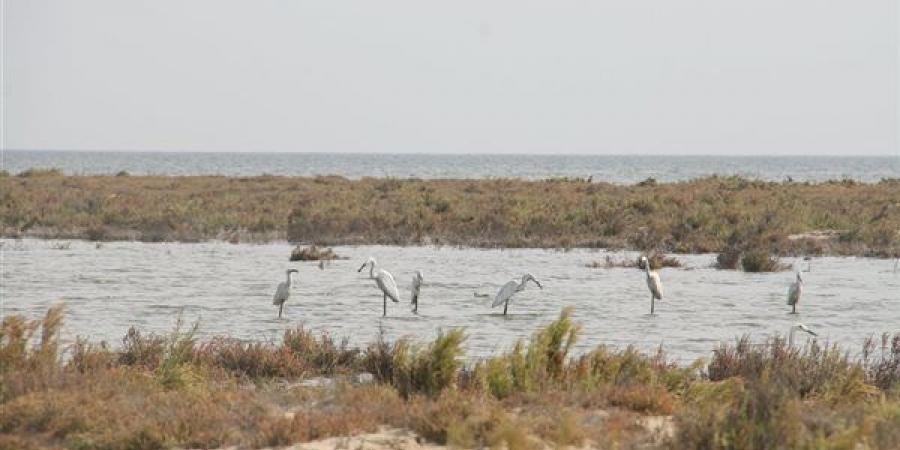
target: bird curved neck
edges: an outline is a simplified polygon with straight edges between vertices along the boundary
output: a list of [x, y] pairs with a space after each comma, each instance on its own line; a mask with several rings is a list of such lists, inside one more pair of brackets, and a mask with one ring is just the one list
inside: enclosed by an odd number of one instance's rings
[[292, 281], [292, 276], [291, 278], [292, 273], [290, 272], [289, 271], [286, 275], [286, 282], [288, 286], [290, 286]]
[[375, 278], [375, 268], [376, 264], [373, 260], [370, 264], [370, 268], [369, 272], [370, 278], [374, 279]]
[[527, 277], [523, 277], [520, 283], [518, 284], [517, 289], [519, 291], [524, 290], [526, 286], [528, 279]]

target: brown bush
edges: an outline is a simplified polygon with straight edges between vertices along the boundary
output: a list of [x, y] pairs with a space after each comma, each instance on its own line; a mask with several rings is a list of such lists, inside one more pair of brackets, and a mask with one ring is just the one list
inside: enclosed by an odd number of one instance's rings
[[346, 259], [338, 256], [329, 248], [320, 248], [315, 245], [304, 247], [298, 245], [298, 246], [293, 249], [289, 261], [312, 261]]

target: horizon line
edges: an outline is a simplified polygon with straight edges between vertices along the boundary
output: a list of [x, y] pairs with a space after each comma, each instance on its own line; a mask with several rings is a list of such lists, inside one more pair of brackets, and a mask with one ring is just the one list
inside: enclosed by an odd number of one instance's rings
[[251, 151], [215, 150], [161, 150], [95, 149], [67, 149], [7, 148], [0, 151], [23, 152], [86, 153], [112, 153], [121, 154], [136, 153], [185, 154], [233, 154], [260, 155], [273, 154], [282, 155], [287, 154], [310, 155], [403, 155], [430, 156], [577, 156], [604, 156], [619, 157], [626, 156], [671, 157], [734, 157], [739, 158], [762, 157], [805, 157], [820, 158], [824, 157], [839, 158], [900, 158], [900, 150], [895, 154], [813, 154], [791, 153], [784, 154], [762, 153], [755, 154], [687, 153], [678, 154], [656, 153], [550, 153], [541, 152], [531, 153], [501, 152], [497, 153], [451, 152], [382, 152], [338, 151], [334, 152], [320, 151], [283, 151], [273, 150]]

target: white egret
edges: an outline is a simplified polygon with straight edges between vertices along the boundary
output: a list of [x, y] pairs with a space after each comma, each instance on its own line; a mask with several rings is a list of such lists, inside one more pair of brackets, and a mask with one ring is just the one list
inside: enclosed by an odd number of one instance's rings
[[646, 281], [651, 294], [651, 314], [653, 314], [655, 310], [655, 300], [661, 300], [663, 295], [663, 291], [659, 275], [656, 271], [651, 270], [649, 261], [646, 256], [642, 256], [641, 261], [644, 267], [646, 275]]
[[368, 259], [358, 270], [359, 273], [368, 265], [370, 270], [369, 273], [369, 277], [374, 280], [379, 288], [383, 293], [383, 316], [386, 316], [386, 304], [387, 298], [391, 298], [392, 301], [399, 302], [399, 294], [396, 283], [392, 275], [388, 272], [384, 270], [376, 270], [376, 261], [373, 257], [369, 257]]
[[504, 304], [503, 315], [507, 314], [508, 305], [511, 298], [514, 294], [525, 289], [527, 281], [532, 281], [542, 290], [542, 285], [530, 274], [526, 274], [522, 276], [521, 281], [511, 280], [504, 285], [497, 294], [491, 308], [499, 306], [500, 304]]
[[273, 298], [273, 305], [279, 305], [279, 310], [278, 317], [281, 318], [284, 304], [290, 298], [290, 289], [292, 281], [291, 274], [294, 273], [298, 273], [298, 269], [288, 269], [286, 272], [286, 281], [279, 283]]
[[420, 291], [423, 280], [423, 275], [420, 270], [416, 270], [415, 274], [412, 279], [411, 290], [411, 303], [413, 307], [412, 313], [417, 313], [418, 302], [418, 298], [420, 294]]
[[802, 294], [803, 286], [803, 282], [800, 271], [796, 272], [796, 281], [790, 285], [788, 290], [787, 301], [787, 305], [791, 306], [792, 310], [791, 314], [796, 314], [796, 307]]
[[790, 328], [789, 337], [789, 347], [793, 347], [794, 335], [795, 331], [799, 330], [809, 334], [813, 336], [817, 336], [818, 335], [803, 324], [799, 322], [795, 324]]

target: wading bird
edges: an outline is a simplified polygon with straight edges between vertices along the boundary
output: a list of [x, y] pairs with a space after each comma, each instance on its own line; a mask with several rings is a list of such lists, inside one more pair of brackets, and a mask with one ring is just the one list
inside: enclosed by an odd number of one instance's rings
[[521, 281], [512, 280], [506, 283], [500, 290], [496, 296], [491, 308], [499, 306], [500, 304], [504, 304], [503, 315], [507, 314], [508, 305], [511, 298], [514, 294], [525, 289], [527, 281], [532, 281], [542, 290], [542, 285], [530, 274], [526, 274], [522, 276]]
[[646, 275], [646, 281], [651, 294], [651, 314], [653, 314], [655, 310], [655, 300], [661, 300], [663, 292], [659, 274], [656, 272], [651, 270], [649, 261], [646, 256], [642, 256], [641, 261], [644, 267]]
[[794, 335], [795, 331], [799, 330], [809, 334], [813, 336], [817, 336], [818, 335], [803, 324], [799, 322], [795, 324], [790, 328], [789, 337], [789, 341], [788, 343], [790, 347], [793, 347]]
[[291, 274], [294, 273], [298, 273], [298, 269], [288, 269], [286, 272], [286, 281], [279, 283], [273, 298], [273, 305], [279, 305], [278, 319], [282, 317], [283, 306], [290, 296], [290, 289], [292, 281]]
[[415, 274], [412, 279], [411, 290], [411, 303], [413, 307], [412, 313], [417, 313], [418, 300], [420, 293], [421, 285], [423, 281], [423, 275], [420, 270], [416, 270]]
[[359, 273], [368, 265], [370, 269], [369, 274], [369, 278], [375, 280], [378, 287], [383, 293], [383, 316], [386, 316], [386, 302], [388, 297], [395, 302], [399, 302], [399, 295], [396, 283], [392, 275], [388, 272], [384, 270], [376, 270], [376, 261], [373, 257], [369, 257], [368, 259], [358, 270]]
[[796, 274], [796, 281], [791, 284], [788, 290], [787, 301], [787, 305], [791, 306], [792, 308], [791, 314], [796, 314], [796, 307], [802, 294], [803, 286], [803, 281], [801, 277], [801, 273], [798, 271]]

